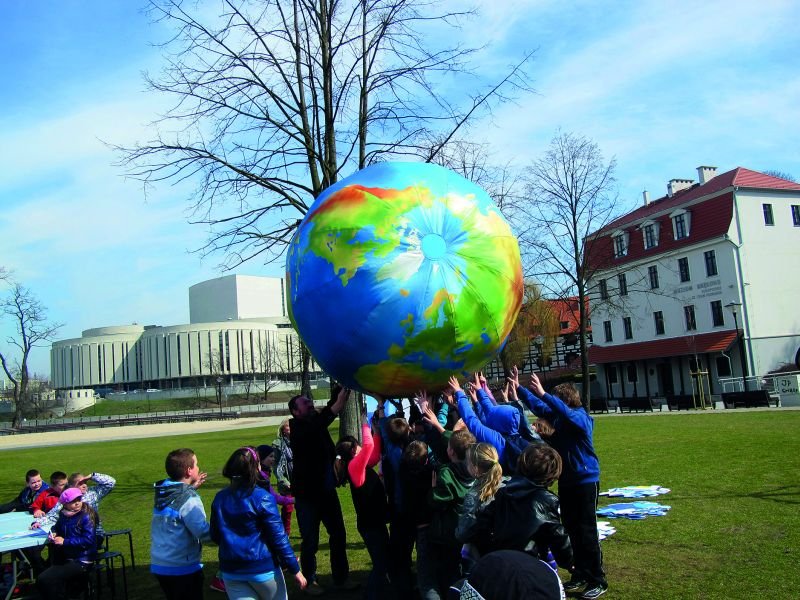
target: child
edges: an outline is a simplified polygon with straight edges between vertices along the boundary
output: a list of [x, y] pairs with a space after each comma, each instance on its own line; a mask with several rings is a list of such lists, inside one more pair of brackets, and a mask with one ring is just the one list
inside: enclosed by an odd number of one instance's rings
[[278, 560], [294, 574], [296, 581], [301, 589], [306, 588], [306, 581], [290, 545], [273, 498], [265, 489], [257, 486], [259, 475], [259, 460], [255, 449], [248, 446], [235, 450], [223, 468], [223, 475], [230, 480], [230, 484], [217, 493], [212, 504], [210, 533], [212, 538], [219, 546], [219, 563], [228, 597], [233, 600], [252, 598], [260, 600], [281, 600], [287, 598], [286, 588]]
[[450, 437], [446, 453], [451, 463], [440, 466], [434, 474], [431, 491], [429, 495], [429, 502], [433, 511], [428, 539], [430, 552], [430, 561], [437, 574], [437, 583], [434, 590], [421, 589], [424, 598], [443, 598], [451, 584], [459, 578], [459, 565], [461, 544], [455, 540], [455, 532], [461, 507], [465, 496], [474, 479], [468, 470], [466, 462], [466, 452], [468, 447], [476, 441], [470, 431], [460, 430], [454, 432]]
[[32, 504], [35, 499], [42, 491], [47, 489], [48, 485], [44, 483], [38, 470], [32, 469], [26, 472], [26, 484], [15, 499], [7, 503], [0, 506], [0, 514], [12, 512], [20, 512], [29, 511]]
[[532, 393], [519, 385], [518, 374], [516, 368], [512, 371], [511, 383], [515, 385], [520, 396], [537, 416], [546, 419], [552, 424], [554, 432], [547, 441], [560, 453], [564, 467], [559, 479], [559, 496], [562, 520], [571, 540], [575, 556], [575, 570], [571, 580], [563, 587], [569, 592], [583, 591], [580, 598], [591, 600], [605, 593], [608, 586], [604, 570], [596, 523], [596, 512], [599, 489], [599, 462], [593, 446], [593, 420], [582, 405], [577, 389], [570, 384], [560, 384], [553, 389], [553, 394], [547, 394], [536, 374], [531, 375]]
[[431, 491], [434, 466], [428, 446], [424, 441], [417, 440], [409, 443], [403, 453], [400, 470], [400, 480], [403, 493], [403, 503], [410, 517], [409, 527], [411, 528], [417, 551], [417, 579], [419, 590], [437, 590], [437, 577], [430, 561], [430, 548], [428, 540], [429, 527], [432, 519], [432, 510], [428, 502], [428, 497]]
[[465, 577], [469, 575], [475, 562], [480, 558], [482, 552], [478, 544], [467, 542], [471, 537], [477, 520], [477, 516], [488, 504], [492, 502], [497, 491], [507, 482], [508, 478], [504, 478], [502, 472], [497, 451], [492, 445], [484, 443], [477, 443], [469, 447], [467, 454], [467, 463], [470, 473], [476, 478], [465, 497], [463, 507], [455, 534], [456, 538], [461, 542], [466, 542], [461, 550], [462, 562], [462, 573]]
[[389, 514], [387, 499], [383, 483], [374, 468], [380, 460], [381, 454], [380, 436], [373, 437], [370, 426], [363, 414], [362, 419], [362, 446], [351, 436], [345, 436], [336, 446], [336, 456], [334, 467], [338, 484], [343, 485], [349, 481], [353, 503], [356, 512], [357, 528], [363, 539], [372, 563], [372, 569], [368, 578], [365, 594], [366, 600], [377, 600], [385, 595], [385, 586], [388, 582], [388, 555], [389, 537], [386, 526]]
[[155, 495], [151, 526], [151, 571], [157, 579], [166, 598], [170, 600], [182, 600], [203, 599], [203, 575], [201, 559], [202, 542], [210, 541], [209, 528], [201, 499], [196, 491], [206, 479], [206, 473], [200, 471], [195, 453], [190, 448], [175, 449], [166, 456], [165, 467], [168, 478], [154, 483]]
[[[278, 493], [272, 486], [270, 480], [273, 466], [275, 465], [275, 448], [269, 445], [261, 445], [256, 448], [260, 463], [260, 473], [261, 477], [258, 484], [271, 493], [277, 504], [281, 507], [281, 511], [288, 506], [293, 506], [295, 499], [291, 496], [284, 496]], [[287, 526], [286, 521], [282, 519], [287, 538], [291, 532]]]
[[523, 452], [518, 461], [518, 473], [499, 489], [494, 500], [478, 515], [476, 524], [472, 532], [472, 540], [488, 553], [497, 550], [509, 549], [527, 552], [545, 560], [549, 549], [551, 549], [559, 565], [565, 568], [572, 568], [572, 551], [569, 539], [559, 519], [557, 497], [547, 490], [555, 481], [561, 472], [561, 458], [553, 448], [545, 444], [531, 444]]
[[51, 474], [50, 479], [50, 487], [37, 495], [30, 507], [31, 512], [35, 518], [43, 517], [48, 512], [57, 504], [61, 493], [67, 488], [67, 476], [64, 472], [56, 471]]
[[[289, 420], [285, 419], [280, 425], [279, 430], [279, 436], [273, 444], [278, 454], [278, 460], [275, 472], [277, 481], [277, 489], [280, 494], [287, 497], [293, 497], [291, 489], [291, 481], [293, 466], [293, 456], [291, 447], [289, 443], [290, 435], [290, 427]], [[291, 528], [292, 515], [294, 511], [294, 502], [281, 506], [281, 516], [286, 534], [290, 536]]]
[[59, 600], [67, 598], [69, 582], [84, 576], [95, 560], [97, 552], [95, 526], [95, 512], [87, 503], [83, 502], [81, 489], [72, 487], [65, 490], [59, 498], [60, 514], [50, 533], [49, 539], [53, 545], [52, 559], [53, 565], [40, 574], [37, 580], [37, 586], [45, 600]]

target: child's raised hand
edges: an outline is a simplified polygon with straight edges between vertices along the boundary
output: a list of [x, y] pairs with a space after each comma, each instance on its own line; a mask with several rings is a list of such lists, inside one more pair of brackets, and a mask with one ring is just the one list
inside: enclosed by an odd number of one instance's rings
[[451, 388], [454, 392], [462, 391], [462, 389], [457, 377], [453, 374], [449, 379], [448, 383]]
[[197, 479], [196, 479], [192, 482], [191, 486], [196, 489], [198, 488], [206, 481], [207, 477], [207, 473], [205, 472], [200, 472], [198, 475]]
[[532, 372], [531, 376], [531, 380], [530, 387], [531, 389], [538, 398], [544, 395], [545, 391], [537, 374]]

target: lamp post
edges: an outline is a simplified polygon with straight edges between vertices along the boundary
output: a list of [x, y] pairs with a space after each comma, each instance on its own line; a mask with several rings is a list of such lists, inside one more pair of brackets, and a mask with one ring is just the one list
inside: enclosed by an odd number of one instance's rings
[[744, 346], [744, 337], [739, 335], [738, 318], [738, 310], [743, 305], [739, 302], [731, 302], [725, 305], [732, 313], [734, 318], [736, 331], [737, 340], [739, 343], [740, 356], [743, 375], [743, 391], [747, 391], [747, 385], [748, 369], [746, 357], [746, 350]]
[[217, 389], [217, 397], [219, 408], [220, 418], [223, 414], [222, 399], [222, 383], [223, 379], [219, 375], [216, 379]]

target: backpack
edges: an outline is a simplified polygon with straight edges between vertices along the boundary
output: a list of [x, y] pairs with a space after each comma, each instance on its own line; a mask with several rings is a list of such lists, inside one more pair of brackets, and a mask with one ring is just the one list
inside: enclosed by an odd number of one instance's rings
[[504, 475], [511, 476], [516, 475], [516, 468], [519, 457], [531, 442], [527, 440], [518, 433], [503, 437], [505, 441], [505, 446], [501, 463], [502, 470]]

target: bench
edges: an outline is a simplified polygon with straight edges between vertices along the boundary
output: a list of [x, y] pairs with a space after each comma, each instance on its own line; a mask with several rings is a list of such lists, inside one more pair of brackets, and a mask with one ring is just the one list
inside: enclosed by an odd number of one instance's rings
[[667, 396], [667, 403], [670, 411], [677, 410], [693, 410], [697, 408], [695, 398], [691, 395], [684, 394], [680, 395], [675, 395]]
[[607, 398], [591, 398], [589, 402], [590, 406], [590, 412], [594, 413], [601, 412], [608, 413], [610, 412], [609, 403]]
[[619, 406], [620, 412], [646, 412], [648, 411], [653, 412], [653, 407], [649, 397], [631, 397], [627, 398], [619, 398]]
[[747, 408], [768, 407], [772, 406], [770, 395], [767, 390], [754, 390], [750, 391], [743, 391], [722, 393], [722, 398], [725, 408]]

